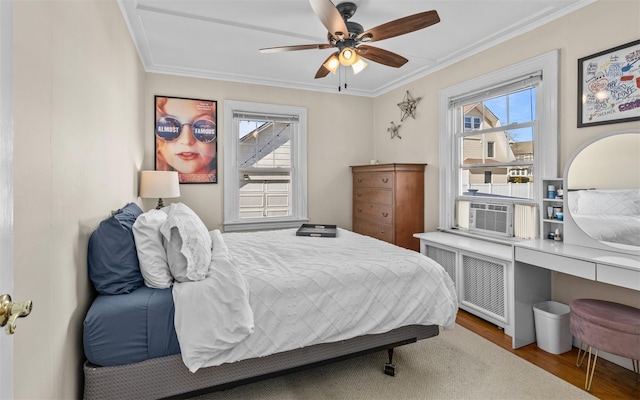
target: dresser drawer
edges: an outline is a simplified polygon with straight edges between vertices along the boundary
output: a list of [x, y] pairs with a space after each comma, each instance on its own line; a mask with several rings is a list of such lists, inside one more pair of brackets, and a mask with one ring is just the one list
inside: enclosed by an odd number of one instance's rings
[[393, 192], [390, 190], [381, 189], [365, 188], [354, 188], [353, 198], [354, 202], [362, 202], [384, 204], [389, 205], [393, 205]]
[[369, 236], [391, 243], [393, 243], [393, 228], [391, 225], [374, 223], [354, 219], [353, 224], [353, 230], [354, 232]]
[[640, 270], [634, 270], [617, 267], [605, 264], [597, 263], [597, 281], [623, 287], [635, 290], [640, 290]]
[[393, 189], [393, 173], [389, 172], [376, 172], [374, 173], [356, 173], [353, 178], [354, 188], [359, 187], [365, 187], [382, 188]]
[[393, 209], [391, 205], [374, 203], [355, 202], [353, 206], [353, 218], [355, 219], [366, 220], [371, 222], [391, 225], [393, 221], [393, 215], [392, 211]]
[[551, 270], [596, 281], [596, 265], [595, 263], [577, 259], [524, 248], [515, 247], [515, 261], [522, 262]]

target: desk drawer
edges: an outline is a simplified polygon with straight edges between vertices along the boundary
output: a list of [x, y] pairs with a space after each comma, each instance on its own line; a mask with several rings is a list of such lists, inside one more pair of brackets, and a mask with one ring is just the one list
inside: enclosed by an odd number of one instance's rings
[[373, 173], [358, 173], [354, 174], [354, 179], [353, 181], [354, 187], [370, 187], [392, 189], [393, 187], [393, 178], [394, 176], [392, 172], [377, 172]]
[[391, 205], [393, 204], [393, 192], [390, 190], [380, 189], [358, 188], [354, 188], [354, 202], [364, 202], [384, 204]]
[[563, 256], [556, 255], [534, 250], [517, 247], [515, 249], [515, 261], [522, 262], [547, 269], [596, 281], [596, 264], [594, 263]]
[[597, 264], [597, 281], [623, 287], [640, 291], [640, 271], [617, 267], [605, 264]]
[[393, 220], [392, 206], [385, 204], [354, 202], [353, 211], [353, 217], [359, 219], [379, 223], [391, 225]]
[[373, 237], [390, 243], [394, 243], [394, 236], [393, 227], [390, 225], [382, 224], [378, 224], [360, 220], [353, 220], [353, 230], [354, 232]]

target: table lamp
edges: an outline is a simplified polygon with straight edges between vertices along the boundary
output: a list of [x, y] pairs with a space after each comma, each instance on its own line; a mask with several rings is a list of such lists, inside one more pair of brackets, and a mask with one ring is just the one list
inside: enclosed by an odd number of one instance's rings
[[140, 188], [139, 196], [143, 198], [158, 198], [158, 201], [156, 209], [160, 209], [164, 206], [162, 198], [172, 198], [179, 197], [180, 195], [178, 172], [176, 171], [141, 171]]

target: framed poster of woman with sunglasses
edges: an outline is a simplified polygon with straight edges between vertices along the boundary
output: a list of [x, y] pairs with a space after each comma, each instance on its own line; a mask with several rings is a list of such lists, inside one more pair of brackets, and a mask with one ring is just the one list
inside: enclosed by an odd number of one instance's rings
[[159, 171], [178, 171], [180, 183], [217, 183], [217, 101], [161, 96], [155, 96], [155, 169]]

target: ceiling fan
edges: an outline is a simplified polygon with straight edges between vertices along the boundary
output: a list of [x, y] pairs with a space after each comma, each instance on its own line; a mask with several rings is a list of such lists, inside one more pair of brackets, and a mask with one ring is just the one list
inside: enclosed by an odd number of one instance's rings
[[357, 5], [351, 2], [343, 2], [336, 6], [329, 0], [309, 0], [312, 8], [322, 23], [328, 30], [328, 44], [297, 45], [267, 48], [259, 49], [263, 53], [271, 53], [302, 50], [338, 48], [323, 63], [315, 75], [315, 79], [326, 77], [329, 72], [335, 73], [340, 65], [352, 67], [355, 75], [360, 72], [368, 65], [362, 58], [385, 65], [397, 68], [409, 61], [405, 57], [383, 49], [367, 45], [362, 43], [378, 41], [398, 36], [425, 28], [440, 22], [439, 14], [434, 10], [419, 13], [391, 21], [365, 31], [362, 25], [348, 20], [356, 13]]

